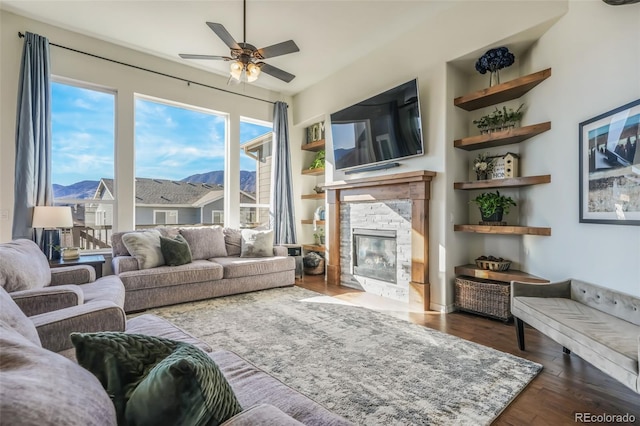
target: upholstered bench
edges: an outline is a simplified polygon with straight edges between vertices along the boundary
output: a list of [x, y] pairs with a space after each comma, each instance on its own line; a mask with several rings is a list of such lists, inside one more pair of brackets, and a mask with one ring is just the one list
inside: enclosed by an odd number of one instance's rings
[[640, 298], [570, 278], [570, 280], [548, 284], [532, 284], [513, 281], [511, 285], [511, 311], [515, 318], [518, 344], [521, 350], [525, 350], [524, 337], [524, 323], [528, 324], [562, 345], [566, 354], [573, 352], [603, 371], [640, 394], [639, 358], [640, 346]]

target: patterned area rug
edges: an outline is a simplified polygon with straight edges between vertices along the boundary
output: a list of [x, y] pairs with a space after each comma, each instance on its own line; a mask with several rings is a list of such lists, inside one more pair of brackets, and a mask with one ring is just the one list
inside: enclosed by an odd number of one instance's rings
[[302, 393], [355, 423], [363, 425], [488, 425], [542, 369], [542, 365], [437, 331], [297, 287], [258, 292], [157, 309], [150, 311], [171, 321], [215, 347], [232, 350]]

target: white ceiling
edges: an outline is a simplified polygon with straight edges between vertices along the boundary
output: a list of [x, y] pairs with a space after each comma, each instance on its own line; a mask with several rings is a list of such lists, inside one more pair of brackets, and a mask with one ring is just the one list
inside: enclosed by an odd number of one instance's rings
[[[388, 43], [417, 26], [437, 17], [438, 12], [453, 5], [453, 1], [403, 1], [291, 0], [287, 1], [267, 0], [247, 0], [247, 15], [246, 42], [260, 48], [291, 39], [300, 47], [299, 52], [264, 61], [297, 76], [290, 84], [264, 74], [252, 84], [291, 95], [299, 92], [364, 56], [373, 53], [377, 46]], [[178, 53], [229, 55], [229, 48], [206, 26], [205, 21], [221, 23], [238, 42], [242, 42], [242, 0], [218, 0], [196, 1], [182, 0], [102, 1], [98, 0], [50, 1], [1, 0], [0, 7], [8, 11], [70, 30], [222, 75], [228, 76], [229, 64], [222, 61], [184, 60], [178, 57]], [[416, 55], [428, 48], [424, 41], [416, 41]]]

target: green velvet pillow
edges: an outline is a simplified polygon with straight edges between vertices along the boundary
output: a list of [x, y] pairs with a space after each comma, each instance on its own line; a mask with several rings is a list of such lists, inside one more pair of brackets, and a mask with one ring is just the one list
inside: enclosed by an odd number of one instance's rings
[[218, 425], [242, 410], [230, 386], [213, 360], [192, 344], [144, 335], [113, 332], [95, 333], [71, 333], [71, 339], [75, 347], [78, 363], [96, 376], [112, 399], [115, 407], [119, 425], [135, 426], [158, 425]]
[[165, 261], [165, 264], [171, 266], [177, 266], [190, 263], [192, 262], [192, 257], [189, 245], [188, 243], [182, 235], [178, 235], [174, 238], [164, 237], [160, 236], [160, 241], [161, 251]]

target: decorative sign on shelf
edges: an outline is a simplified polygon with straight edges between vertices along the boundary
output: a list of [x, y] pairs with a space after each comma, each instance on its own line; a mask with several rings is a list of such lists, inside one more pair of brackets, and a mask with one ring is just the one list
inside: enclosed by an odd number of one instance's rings
[[519, 177], [519, 158], [518, 154], [508, 152], [504, 154], [495, 156], [489, 156], [486, 153], [480, 154], [474, 159], [470, 173], [470, 181], [477, 180], [499, 179]]
[[324, 121], [313, 124], [307, 128], [307, 143], [309, 143], [324, 139], [325, 137], [325, 122]]

